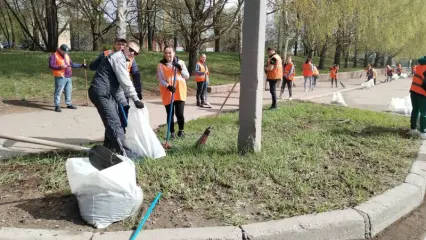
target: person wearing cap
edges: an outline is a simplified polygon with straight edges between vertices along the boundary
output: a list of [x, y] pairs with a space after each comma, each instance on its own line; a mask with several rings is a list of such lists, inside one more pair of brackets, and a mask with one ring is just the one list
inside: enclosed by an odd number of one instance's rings
[[283, 74], [282, 60], [280, 56], [276, 53], [274, 49], [268, 47], [267, 52], [269, 58], [267, 62], [267, 66], [264, 69], [267, 75], [267, 80], [269, 83], [271, 96], [272, 98], [272, 104], [270, 108], [270, 110], [276, 109], [277, 107], [276, 85], [278, 81], [281, 81]]
[[145, 107], [141, 101], [130, 78], [127, 62], [139, 53], [140, 47], [138, 43], [132, 41], [121, 51], [117, 51], [103, 58], [99, 65], [88, 90], [89, 97], [91, 101], [97, 109], [100, 116], [105, 127], [105, 133], [104, 146], [121, 155], [131, 158], [139, 157], [127, 146], [124, 130], [121, 124], [119, 110], [120, 100], [116, 98], [123, 93], [128, 98], [133, 100], [136, 108], [141, 109]]
[[[102, 59], [111, 54], [117, 51], [122, 51], [127, 44], [127, 40], [122, 38], [116, 38], [114, 45], [114, 49], [106, 50], [99, 54], [97, 58], [91, 62], [88, 66], [91, 71], [96, 71]], [[136, 91], [139, 99], [143, 99], [142, 92], [142, 87], [140, 73], [135, 59], [131, 58], [127, 64], [127, 68], [131, 76]], [[123, 128], [127, 127], [128, 112], [129, 110], [128, 99], [126, 99], [123, 94], [122, 96], [118, 96], [120, 104], [121, 104], [120, 109], [124, 112], [121, 112], [120, 117], [122, 124]]]
[[88, 67], [84, 64], [73, 63], [71, 59], [68, 54], [69, 48], [66, 44], [62, 44], [57, 50], [56, 52], [51, 54], [49, 60], [49, 67], [52, 71], [54, 77], [55, 83], [54, 101], [55, 107], [55, 112], [61, 112], [61, 106], [60, 102], [61, 94], [65, 88], [65, 101], [68, 109], [77, 109], [72, 103], [72, 68], [86, 68]]

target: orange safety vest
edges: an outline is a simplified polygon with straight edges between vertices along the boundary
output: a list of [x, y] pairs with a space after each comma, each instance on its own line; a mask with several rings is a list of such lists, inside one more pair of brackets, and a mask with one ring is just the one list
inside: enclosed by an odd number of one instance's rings
[[[64, 65], [69, 66], [71, 61], [68, 55], [69, 54], [65, 54], [63, 58], [59, 52], [55, 52], [56, 64], [58, 66]], [[67, 68], [56, 70], [52, 69], [53, 76], [56, 77], [64, 77], [65, 75], [65, 69]], [[70, 71], [72, 71], [71, 69], [70, 67]], [[65, 60], [64, 58], [65, 56]]]
[[330, 72], [330, 76], [332, 79], [336, 79], [337, 77], [337, 71], [338, 69], [337, 68], [333, 66], [332, 68], [331, 66]]
[[[128, 67], [127, 65], [128, 71], [129, 73], [131, 70], [132, 65], [134, 58], [131, 58], [129, 62], [128, 63]], [[106, 50], [103, 52], [105, 57], [115, 52], [112, 50]]]
[[[286, 75], [289, 74], [294, 65], [292, 64], [294, 63], [290, 63], [286, 64], [286, 65], [284, 69], [284, 74], [282, 75]], [[295, 75], [295, 68], [292, 74], [288, 76], [288, 80], [293, 80]]]
[[283, 74], [282, 61], [281, 57], [277, 54], [274, 54], [269, 58], [267, 63], [268, 67], [272, 65], [270, 62], [272, 58], [274, 58], [276, 59], [276, 63], [274, 65], [274, 69], [270, 71], [267, 71], [267, 79], [270, 80], [278, 80], [282, 79]]
[[319, 71], [318, 70], [314, 65], [313, 76], [318, 76], [319, 75]]
[[[181, 75], [178, 70], [176, 73], [176, 90], [174, 96], [174, 101], [186, 101], [187, 93], [187, 88], [186, 81]], [[167, 85], [173, 85], [174, 71], [175, 67], [169, 67], [161, 63], [160, 62], [157, 68], [157, 71], [160, 71], [165, 78], [164, 80], [169, 84]], [[162, 100], [163, 105], [165, 105], [165, 106], [170, 104], [171, 100], [172, 93], [168, 90], [166, 86], [162, 86], [160, 82], [160, 92]], [[179, 63], [183, 66], [183, 62], [180, 59]]]
[[426, 96], [426, 91], [422, 88], [423, 80], [423, 72], [425, 72], [426, 70], [426, 65], [418, 65], [416, 68], [416, 70], [413, 76], [412, 85], [411, 83], [410, 91], [411, 91], [415, 92], [424, 96]]
[[199, 61], [197, 63], [199, 66], [199, 72], [202, 72], [206, 74], [202, 75], [195, 75], [195, 81], [198, 82], [205, 82], [207, 78], [207, 75], [209, 75], [209, 71], [207, 66]]
[[308, 63], [304, 63], [306, 64], [303, 64], [302, 68], [303, 72], [303, 76], [305, 77], [309, 77], [313, 76], [313, 74], [312, 65]]

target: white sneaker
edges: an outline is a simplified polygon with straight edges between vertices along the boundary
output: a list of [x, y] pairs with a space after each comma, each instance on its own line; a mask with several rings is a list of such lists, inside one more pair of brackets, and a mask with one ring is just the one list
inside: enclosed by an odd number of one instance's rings
[[417, 136], [421, 133], [416, 129], [410, 129], [408, 133], [407, 131], [407, 135], [413, 136]]
[[309, 90], [306, 89], [303, 91], [307, 92]]
[[420, 133], [420, 139], [422, 140], [426, 140], [426, 133]]
[[289, 97], [288, 100], [291, 101], [292, 99], [292, 97]]

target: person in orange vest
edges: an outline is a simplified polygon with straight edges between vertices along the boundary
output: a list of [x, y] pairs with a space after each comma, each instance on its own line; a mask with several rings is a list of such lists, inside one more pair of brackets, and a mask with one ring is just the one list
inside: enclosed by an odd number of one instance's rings
[[313, 87], [314, 89], [316, 86], [317, 80], [319, 77], [319, 72], [316, 66], [313, 64]]
[[[163, 51], [164, 57], [157, 66], [157, 78], [159, 82], [159, 85], [162, 102], [165, 107], [167, 115], [167, 123], [171, 114], [170, 133], [171, 138], [175, 138], [174, 115], [176, 116], [179, 129], [177, 136], [180, 137], [184, 137], [184, 123], [185, 125], [184, 110], [185, 103], [187, 96], [187, 88], [186, 81], [190, 76], [184, 61], [175, 56], [175, 51], [172, 46], [166, 46]], [[172, 101], [172, 93], [174, 93], [173, 105], [174, 109], [170, 109]]]
[[415, 65], [412, 65], [411, 70], [411, 72], [409, 76], [407, 77], [409, 77], [413, 76], [416, 70], [417, 64], [413, 64]]
[[338, 75], [339, 66], [338, 64], [334, 64], [330, 69], [331, 85], [332, 88], [333, 86], [333, 81], [335, 82], [335, 86], [336, 88], [338, 87], [337, 83]]
[[104, 146], [121, 155], [126, 156], [132, 159], [138, 155], [127, 145], [125, 133], [121, 123], [120, 117], [119, 106], [120, 102], [117, 98], [120, 92], [124, 92], [124, 94], [127, 98], [132, 99], [136, 108], [140, 109], [144, 108], [144, 104], [139, 98], [130, 77], [127, 66], [129, 60], [139, 53], [140, 47], [138, 43], [134, 42], [130, 42], [122, 51], [118, 51], [104, 58], [101, 62], [90, 84], [88, 92], [89, 98], [96, 108], [105, 127], [105, 131]]
[[292, 84], [294, 79], [295, 73], [295, 69], [291, 56], [287, 56], [286, 61], [283, 68], [283, 83], [281, 86], [281, 92], [280, 97], [282, 100], [286, 84], [287, 85], [289, 92], [289, 96], [288, 100], [292, 100]]
[[270, 110], [275, 109], [277, 108], [277, 104], [276, 87], [277, 82], [281, 80], [283, 75], [282, 60], [280, 56], [276, 53], [274, 49], [268, 47], [267, 52], [269, 58], [267, 61], [267, 65], [264, 69], [266, 73], [267, 77], [267, 81], [269, 82], [269, 89], [271, 94], [272, 100], [272, 104], [270, 108]]
[[[306, 92], [310, 90], [311, 91], [313, 91], [313, 70], [314, 70], [311, 58], [307, 58], [305, 62], [302, 66], [302, 68], [304, 79], [304, 91]], [[306, 85], [306, 84], [308, 80], [309, 82], [309, 84], [308, 89]]]
[[84, 64], [73, 63], [71, 59], [68, 54], [69, 52], [69, 48], [66, 44], [62, 44], [57, 50], [56, 52], [51, 54], [49, 60], [49, 67], [52, 71], [54, 77], [55, 83], [54, 101], [55, 107], [55, 112], [61, 112], [61, 106], [60, 101], [61, 95], [65, 88], [65, 102], [68, 109], [78, 109], [72, 103], [72, 68], [86, 68], [88, 67]]
[[[421, 140], [426, 140], [426, 90], [426, 55], [418, 59], [418, 65], [415, 72], [413, 77], [412, 82], [410, 89], [410, 95], [412, 107], [411, 117], [410, 122], [410, 130], [407, 134], [414, 136], [420, 135]], [[420, 134], [417, 128], [417, 120], [420, 114]]]
[[209, 70], [206, 64], [206, 55], [202, 53], [196, 65], [195, 70], [195, 80], [197, 85], [196, 100], [196, 105], [200, 107], [204, 107], [211, 108], [211, 106], [207, 101], [207, 91], [209, 80], [209, 74], [210, 76]]

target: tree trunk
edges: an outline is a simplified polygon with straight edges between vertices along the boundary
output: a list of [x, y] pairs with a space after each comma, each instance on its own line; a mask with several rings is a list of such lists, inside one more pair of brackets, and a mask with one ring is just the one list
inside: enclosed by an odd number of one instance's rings
[[277, 42], [278, 44], [277, 49], [277, 53], [278, 51], [280, 55], [283, 56], [282, 50], [283, 46], [282, 39], [283, 32], [282, 29], [281, 19], [279, 19], [278, 22], [278, 27]]
[[189, 55], [188, 66], [188, 70], [190, 75], [192, 75], [192, 74], [195, 69], [196, 62], [197, 60], [197, 56], [199, 49], [199, 47], [192, 45], [191, 44], [188, 48]]
[[326, 38], [326, 41], [325, 41], [320, 53], [320, 57], [318, 69], [324, 69], [325, 62], [326, 56], [326, 54], [328, 46], [327, 41], [328, 43], [328, 38]]
[[381, 56], [380, 52], [376, 52], [373, 66], [376, 67], [380, 66], [379, 65], [379, 63]]
[[380, 59], [380, 66], [383, 67], [384, 67], [385, 63], [385, 56], [383, 53]]
[[58, 36], [59, 38], [58, 29], [58, 21], [57, 10], [56, 1], [54, 0], [46, 0], [46, 13], [47, 33], [48, 38], [47, 47], [47, 51], [51, 52], [55, 52], [58, 47]]
[[[10, 25], [11, 35], [11, 40], [9, 36], [9, 39], [13, 44], [13, 45], [9, 47], [11, 48], [15, 46], [15, 32], [12, 18], [9, 11], [7, 11], [9, 21]], [[10, 41], [9, 42], [10, 44]]]
[[173, 38], [174, 42], [173, 40], [174, 45], [174, 49], [176, 50], [178, 46], [178, 42], [177, 33], [174, 34], [174, 40]]
[[348, 68], [349, 66], [349, 59], [350, 53], [349, 55], [349, 50], [348, 48], [345, 52], [345, 59], [344, 68]]
[[353, 64], [353, 68], [356, 68], [358, 64], [357, 62], [358, 58], [357, 59], [358, 53], [358, 46], [357, 41], [355, 41], [354, 52]]
[[334, 60], [334, 64], [336, 64], [340, 65], [342, 50], [342, 48], [340, 40], [341, 39], [337, 39], [335, 54]]
[[152, 11], [151, 13], [152, 7], [152, 0], [148, 0], [147, 2], [146, 9], [146, 20], [148, 33], [147, 37], [148, 45], [148, 49], [149, 51], [153, 51], [153, 43], [154, 27], [152, 23]]
[[116, 29], [116, 37], [118, 38], [122, 38], [126, 39], [127, 38], [126, 29], [126, 18], [127, 0], [117, 0], [117, 7], [116, 16], [117, 20]]
[[297, 29], [296, 32], [295, 41], [294, 45], [295, 43], [294, 48], [294, 54], [292, 55], [297, 56], [298, 44], [298, 34], [299, 36]]
[[388, 56], [387, 59], [387, 60], [386, 64], [390, 66], [392, 65], [392, 59], [393, 57], [392, 56]]
[[369, 59], [369, 55], [367, 51], [366, 50], [364, 57], [364, 62], [363, 66], [365, 69], [368, 65]]

